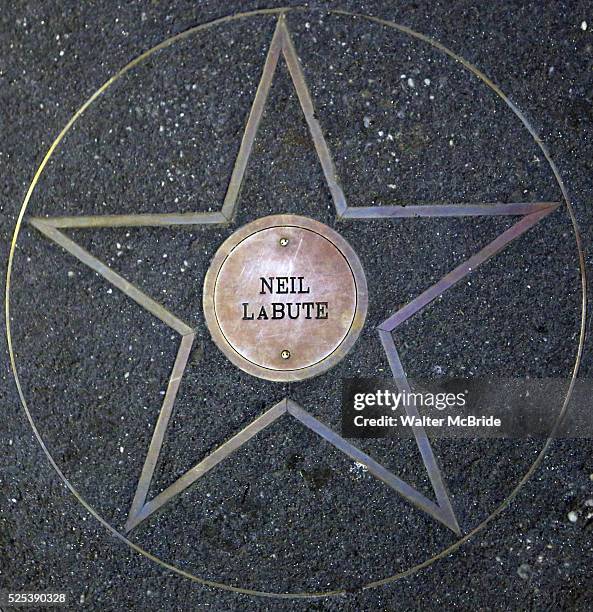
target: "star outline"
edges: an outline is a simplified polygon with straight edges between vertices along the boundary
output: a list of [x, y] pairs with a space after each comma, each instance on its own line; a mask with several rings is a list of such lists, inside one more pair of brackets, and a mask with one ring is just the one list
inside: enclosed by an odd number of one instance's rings
[[[559, 202], [444, 204], [425, 204], [421, 205], [349, 207], [339, 182], [332, 157], [315, 114], [312, 101], [299, 60], [286, 25], [285, 16], [281, 13], [268, 51], [262, 75], [249, 116], [222, 209], [217, 212], [29, 218], [31, 225], [73, 255], [181, 335], [179, 349], [126, 525], [127, 532], [168, 502], [177, 492], [152, 509], [151, 503], [173, 487], [192, 471], [224, 448], [218, 461], [182, 488], [179, 493], [237, 448], [227, 444], [245, 432], [252, 433], [240, 445], [284, 414], [290, 414], [351, 457], [355, 453], [373, 474], [410, 501], [457, 533], [461, 535], [437, 461], [423, 428], [414, 433], [437, 499], [436, 505], [414, 489], [411, 495], [401, 491], [401, 484], [408, 485], [389, 472], [396, 480], [396, 487], [377, 475], [379, 464], [346, 441], [288, 398], [275, 405], [178, 479], [163, 492], [147, 502], [146, 498], [180, 384], [195, 338], [196, 331], [74, 242], [59, 230], [74, 228], [187, 225], [229, 225], [236, 215], [241, 187], [254, 142], [280, 55], [284, 56], [332, 196], [338, 219], [371, 219], [378, 218], [518, 215], [521, 219], [478, 252], [383, 322], [377, 330], [395, 379], [407, 381], [392, 335], [395, 328], [494, 255], [558, 207]], [[439, 510], [431, 512], [430, 503]], [[342, 440], [342, 448], [335, 443]]]

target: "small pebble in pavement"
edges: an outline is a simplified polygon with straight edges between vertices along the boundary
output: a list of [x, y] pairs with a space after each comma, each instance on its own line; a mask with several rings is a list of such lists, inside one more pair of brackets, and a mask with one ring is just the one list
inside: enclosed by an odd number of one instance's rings
[[529, 578], [531, 574], [531, 567], [527, 564], [522, 564], [517, 568], [517, 573], [519, 577], [525, 580]]

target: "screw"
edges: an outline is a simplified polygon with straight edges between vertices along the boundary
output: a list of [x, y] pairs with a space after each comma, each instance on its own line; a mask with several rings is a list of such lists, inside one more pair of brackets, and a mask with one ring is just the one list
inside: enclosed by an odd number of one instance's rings
[[285, 247], [289, 244], [289, 239], [286, 237], [282, 237], [279, 241], [280, 246]]
[[281, 357], [286, 360], [290, 358], [291, 354], [290, 351], [286, 350], [283, 350], [281, 353]]

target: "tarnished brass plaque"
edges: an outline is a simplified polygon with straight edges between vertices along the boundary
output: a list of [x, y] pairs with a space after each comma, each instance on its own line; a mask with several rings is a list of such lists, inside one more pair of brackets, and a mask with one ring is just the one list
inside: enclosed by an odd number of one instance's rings
[[367, 288], [362, 267], [354, 251], [342, 237], [324, 224], [301, 216], [277, 215], [260, 219], [241, 228], [222, 245], [214, 257], [206, 277], [203, 299], [206, 321], [214, 341], [231, 361], [246, 372], [261, 378], [278, 381], [301, 380], [324, 372], [338, 362], [355, 342], [364, 322], [367, 306]]

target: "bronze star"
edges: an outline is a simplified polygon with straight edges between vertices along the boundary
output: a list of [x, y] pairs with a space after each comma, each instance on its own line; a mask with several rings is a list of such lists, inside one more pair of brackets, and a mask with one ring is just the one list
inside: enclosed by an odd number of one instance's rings
[[[222, 207], [218, 212], [171, 213], [151, 214], [32, 218], [28, 221], [42, 233], [99, 274], [126, 295], [178, 333], [181, 337], [178, 351], [125, 528], [127, 532], [146, 519], [263, 429], [285, 414], [292, 416], [354, 460], [366, 466], [368, 471], [413, 504], [461, 536], [460, 529], [437, 461], [426, 433], [422, 427], [414, 427], [414, 434], [437, 500], [432, 501], [326, 426], [289, 398], [278, 402], [188, 471], [153, 499], [147, 500], [147, 495], [195, 336], [194, 329], [65, 235], [61, 230], [71, 228], [194, 225], [227, 225], [233, 223], [239, 200], [239, 193], [279, 58], [283, 56], [288, 68], [334, 203], [338, 219], [361, 219], [410, 217], [485, 216], [513, 215], [520, 217], [516, 223], [409, 303], [388, 317], [377, 329], [393, 374], [402, 390], [409, 390], [408, 382], [391, 333], [403, 322], [415, 314], [558, 207], [559, 202], [499, 203], [349, 207], [339, 181], [330, 151], [323, 134], [303, 72], [283, 15], [277, 23]], [[406, 407], [409, 416], [419, 416], [415, 407]]]

